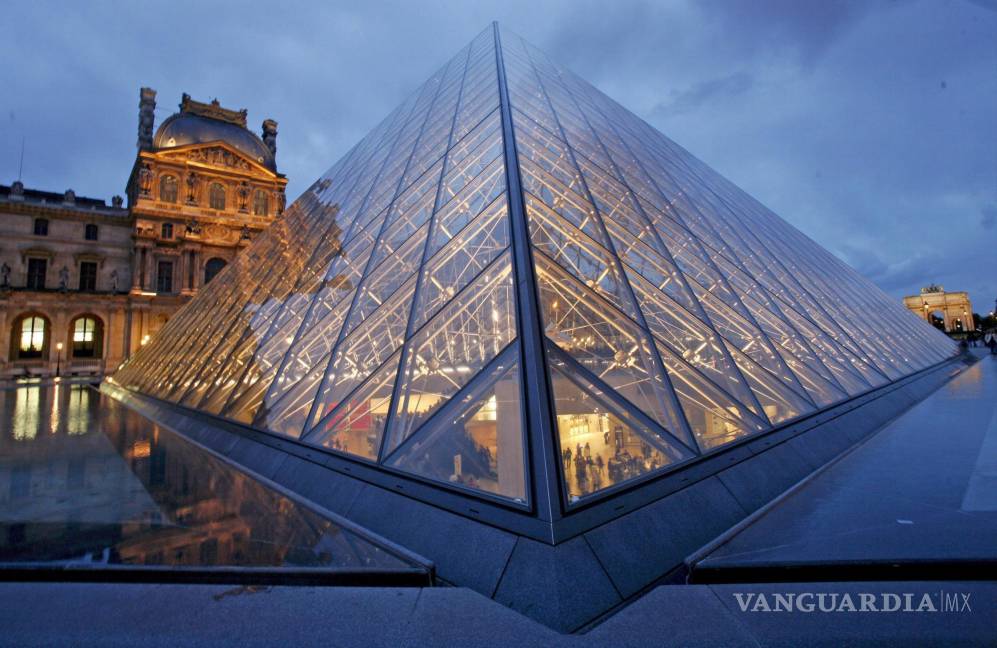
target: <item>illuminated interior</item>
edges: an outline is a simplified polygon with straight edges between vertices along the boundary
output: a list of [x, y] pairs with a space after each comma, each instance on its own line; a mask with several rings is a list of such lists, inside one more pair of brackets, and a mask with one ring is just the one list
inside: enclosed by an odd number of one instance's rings
[[515, 36], [498, 37], [489, 27], [345, 155], [113, 378], [122, 386], [246, 424], [441, 487], [529, 506], [536, 446], [554, 459], [565, 506], [666, 471], [733, 442], [808, 415], [941, 361], [956, 347], [848, 267], [634, 115]]

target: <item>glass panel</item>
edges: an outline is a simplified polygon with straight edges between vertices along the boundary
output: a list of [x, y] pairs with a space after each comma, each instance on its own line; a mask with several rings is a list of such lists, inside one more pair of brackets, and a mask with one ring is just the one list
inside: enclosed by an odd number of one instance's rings
[[412, 330], [418, 329], [445, 303], [464, 288], [475, 276], [509, 245], [509, 222], [504, 195], [500, 197], [433, 258], [427, 262], [422, 272], [423, 277], [413, 315]]
[[651, 332], [662, 343], [666, 344], [692, 366], [734, 398], [757, 414], [761, 414], [738, 368], [730, 358], [718, 336], [708, 327], [634, 272], [630, 279], [642, 312]]
[[402, 287], [386, 302], [342, 341], [335, 352], [324, 383], [316, 398], [316, 407], [310, 421], [312, 425], [325, 416], [333, 409], [376, 369], [402, 344], [410, 312], [416, 277], [412, 274]]
[[364, 321], [390, 297], [402, 284], [407, 279], [414, 276], [420, 264], [424, 248], [425, 239], [429, 226], [427, 222], [415, 234], [411, 236], [397, 252], [393, 254], [374, 270], [368, 270], [369, 276], [365, 278], [357, 298], [350, 312], [349, 319], [343, 331], [348, 334]]
[[607, 250], [576, 229], [539, 201], [527, 195], [526, 204], [532, 243], [560, 266], [572, 274], [589, 288], [595, 291], [633, 319], [638, 319], [633, 300], [618, 270], [614, 259]]
[[310, 431], [304, 440], [309, 443], [322, 446], [340, 452], [376, 461], [380, 450], [382, 436], [389, 412], [391, 397], [397, 375], [400, 351], [393, 355], [362, 385], [352, 394], [314, 430]]
[[560, 454], [569, 501], [573, 503], [598, 491], [635, 479], [691, 457], [693, 453], [659, 434], [592, 382], [571, 369], [570, 362], [560, 358], [556, 351], [549, 356]]
[[659, 342], [658, 347], [662, 361], [668, 370], [672, 385], [699, 446], [703, 452], [731, 442], [739, 438], [769, 428], [768, 424], [755, 416], [742, 405], [732, 400], [712, 383], [706, 380], [692, 367], [680, 359]]
[[727, 347], [737, 365], [762, 407], [765, 415], [771, 423], [776, 424], [802, 415], [815, 409], [813, 405], [802, 396], [781, 382], [774, 376], [755, 363], [751, 359], [728, 344]]
[[492, 367], [481, 375], [396, 451], [387, 461], [387, 465], [433, 480], [490, 493], [522, 503], [526, 502], [526, 460], [524, 448], [524, 424], [520, 399], [520, 382], [518, 366], [518, 347], [514, 344], [492, 363]]
[[665, 429], [683, 438], [687, 435], [680, 413], [667, 385], [657, 370], [650, 341], [638, 326], [541, 254], [535, 254], [536, 266], [545, 333], [548, 338], [585, 368], [606, 383]]
[[516, 337], [516, 314], [510, 253], [506, 253], [480, 274], [478, 278], [438, 313], [410, 342], [386, 449], [389, 453], [412, 434], [509, 343]]

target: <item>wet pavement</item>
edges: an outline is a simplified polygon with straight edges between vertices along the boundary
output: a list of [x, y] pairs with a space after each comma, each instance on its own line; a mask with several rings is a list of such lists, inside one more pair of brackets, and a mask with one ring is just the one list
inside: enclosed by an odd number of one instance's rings
[[987, 355], [850, 453], [779, 502], [692, 567], [693, 582], [733, 582], [895, 577], [914, 578], [994, 578], [997, 564], [997, 357]]
[[3, 569], [74, 568], [76, 572], [120, 566], [155, 568], [170, 581], [185, 570], [204, 576], [221, 569], [229, 580], [241, 570], [269, 569], [278, 583], [281, 569], [313, 575], [309, 582], [325, 582], [322, 577], [337, 573], [426, 574], [426, 568], [361, 530], [331, 519], [269, 487], [194, 444], [162, 428], [85, 384], [30, 385], [0, 391], [0, 559]]

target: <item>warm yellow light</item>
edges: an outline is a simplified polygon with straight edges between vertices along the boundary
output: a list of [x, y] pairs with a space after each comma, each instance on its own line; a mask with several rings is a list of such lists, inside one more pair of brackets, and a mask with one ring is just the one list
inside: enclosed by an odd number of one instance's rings
[[61, 351], [62, 350], [64, 345], [60, 342], [61, 343], [57, 343], [57, 350]]
[[147, 440], [142, 441], [136, 441], [133, 445], [133, 450], [132, 454], [133, 458], [148, 458], [151, 454], [151, 443]]

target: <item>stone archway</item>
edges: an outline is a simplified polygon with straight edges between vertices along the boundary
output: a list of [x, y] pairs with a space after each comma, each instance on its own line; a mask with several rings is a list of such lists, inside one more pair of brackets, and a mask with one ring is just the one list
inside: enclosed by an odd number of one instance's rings
[[938, 327], [948, 333], [967, 333], [975, 330], [972, 307], [967, 293], [963, 291], [955, 292], [946, 292], [942, 286], [932, 285], [922, 289], [920, 295], [905, 297], [904, 302], [907, 308], [933, 325], [939, 317], [942, 325]]

